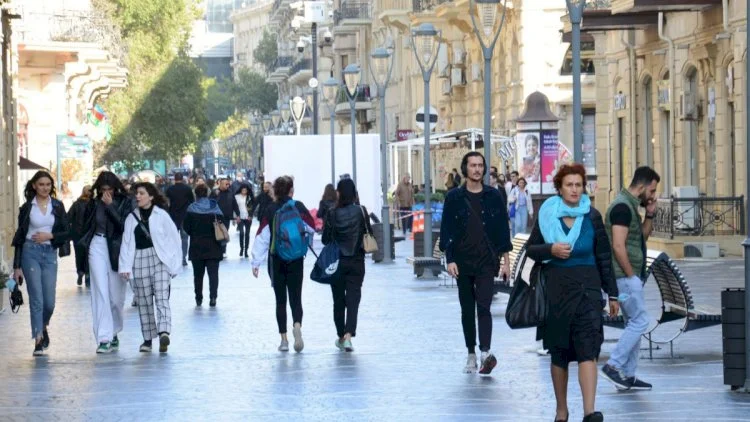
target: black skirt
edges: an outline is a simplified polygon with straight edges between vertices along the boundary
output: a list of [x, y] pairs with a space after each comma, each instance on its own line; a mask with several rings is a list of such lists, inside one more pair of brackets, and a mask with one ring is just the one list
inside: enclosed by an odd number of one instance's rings
[[570, 361], [582, 362], [598, 359], [603, 339], [602, 302], [600, 276], [597, 268], [593, 266], [561, 267], [550, 266], [544, 269], [547, 283], [548, 315], [546, 326], [539, 327], [537, 338], [543, 340], [544, 348], [550, 350], [553, 364], [565, 368]]

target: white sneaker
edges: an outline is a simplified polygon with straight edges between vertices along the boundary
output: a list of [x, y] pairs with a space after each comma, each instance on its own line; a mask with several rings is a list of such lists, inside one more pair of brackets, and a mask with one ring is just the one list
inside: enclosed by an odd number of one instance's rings
[[540, 348], [536, 350], [536, 353], [541, 356], [545, 356], [549, 355], [549, 350], [542, 348]]
[[477, 370], [478, 365], [477, 364], [477, 359], [476, 354], [469, 354], [467, 358], [466, 365], [464, 368], [464, 373], [475, 373]]
[[304, 349], [304, 342], [302, 338], [301, 331], [301, 327], [295, 326], [293, 329], [294, 344], [294, 348], [295, 352], [299, 353], [300, 352]]
[[287, 340], [281, 340], [281, 342], [278, 348], [278, 351], [283, 352], [288, 352], [289, 350], [289, 344]]

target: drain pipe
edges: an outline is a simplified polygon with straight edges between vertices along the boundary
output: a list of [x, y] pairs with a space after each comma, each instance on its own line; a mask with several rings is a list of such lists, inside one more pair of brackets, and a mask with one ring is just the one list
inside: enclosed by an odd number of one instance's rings
[[723, 25], [724, 33], [728, 34], [729, 32], [729, 20], [728, 13], [729, 15], [728, 4], [728, 0], [722, 0], [722, 21]]
[[668, 46], [668, 54], [670, 78], [670, 86], [669, 99], [670, 103], [669, 142], [665, 144], [667, 152], [665, 162], [665, 168], [667, 175], [667, 184], [665, 194], [668, 198], [671, 194], [675, 179], [673, 171], [675, 134], [676, 130], [675, 115], [678, 110], [675, 104], [674, 98], [676, 91], [676, 77], [677, 79], [675, 60], [675, 47], [673, 39], [667, 37], [664, 33], [664, 13], [659, 11], [658, 18], [658, 36], [660, 40], [667, 42]]
[[635, 101], [636, 97], [635, 93], [636, 87], [636, 70], [635, 50], [634, 45], [625, 39], [625, 35], [630, 33], [630, 31], [622, 31], [620, 42], [628, 51], [629, 71], [630, 79], [629, 84], [630, 108], [629, 106], [630, 113], [631, 155], [630, 159], [633, 166], [637, 166], [637, 138], [636, 105]]

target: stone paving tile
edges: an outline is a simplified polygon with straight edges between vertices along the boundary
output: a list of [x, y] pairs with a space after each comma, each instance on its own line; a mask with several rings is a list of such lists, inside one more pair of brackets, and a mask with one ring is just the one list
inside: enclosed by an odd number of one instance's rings
[[[17, 314], [0, 314], [0, 353], [0, 421], [177, 420], [215, 421], [232, 420], [330, 420], [387, 421], [435, 420], [550, 421], [554, 415], [554, 398], [549, 377], [549, 358], [536, 356], [533, 330], [512, 331], [505, 325], [503, 312], [507, 298], [501, 294], [493, 304], [495, 331], [492, 346], [500, 361], [491, 378], [460, 373], [465, 359], [456, 288], [442, 286], [440, 280], [415, 280], [405, 259], [411, 253], [410, 243], [398, 243], [397, 262], [389, 266], [368, 263], [354, 354], [343, 354], [336, 350], [329, 288], [306, 280], [303, 293], [305, 350], [301, 354], [277, 352], [278, 336], [274, 317], [275, 301], [268, 277], [251, 278], [249, 262], [238, 258], [236, 237], [229, 247], [229, 261], [222, 264], [218, 308], [194, 307], [190, 267], [172, 283], [173, 334], [169, 354], [141, 354], [137, 350], [141, 340], [137, 311], [127, 303], [125, 329], [118, 354], [96, 356], [91, 324], [89, 291], [76, 287], [72, 259], [62, 260], [56, 310], [50, 330], [52, 342], [48, 357], [33, 359], [27, 305]], [[668, 350], [656, 350], [656, 360], [641, 359], [641, 376], [655, 385], [653, 392], [619, 393], [603, 380], [598, 387], [597, 408], [604, 412], [607, 421], [750, 421], [750, 396], [729, 392], [722, 379], [720, 327], [685, 333], [675, 344], [679, 359], [668, 359]], [[720, 288], [742, 285], [742, 261], [678, 262], [700, 303], [718, 308]], [[583, 418], [576, 372], [572, 365], [569, 394], [571, 421]], [[619, 331], [607, 329], [602, 359], [611, 351]], [[658, 310], [658, 295], [649, 282], [647, 292], [651, 311]], [[306, 272], [313, 262], [308, 258]], [[719, 276], [716, 265], [723, 265]]]

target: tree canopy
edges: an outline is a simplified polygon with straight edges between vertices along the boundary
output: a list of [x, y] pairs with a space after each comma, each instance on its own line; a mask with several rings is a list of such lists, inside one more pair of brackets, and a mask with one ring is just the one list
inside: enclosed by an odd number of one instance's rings
[[278, 47], [276, 37], [276, 35], [265, 29], [262, 37], [258, 45], [253, 52], [253, 57], [256, 62], [262, 65], [266, 72], [268, 74], [272, 72], [276, 60], [278, 56]]

